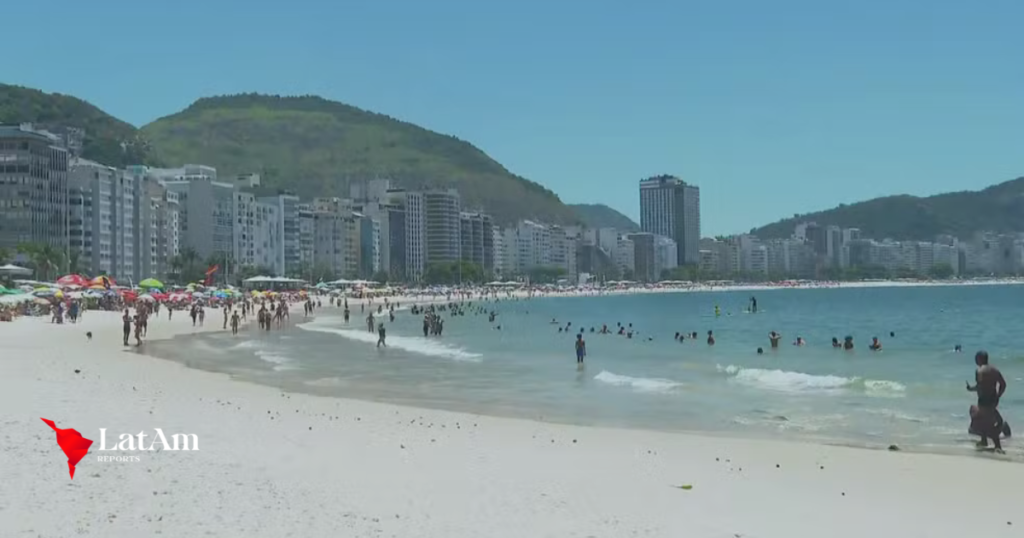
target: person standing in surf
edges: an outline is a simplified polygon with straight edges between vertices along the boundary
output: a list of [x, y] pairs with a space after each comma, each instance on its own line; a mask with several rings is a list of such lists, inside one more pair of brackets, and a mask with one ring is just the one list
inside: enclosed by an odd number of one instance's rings
[[995, 452], [1003, 453], [999, 438], [1001, 434], [1010, 437], [1011, 433], [1010, 428], [997, 409], [999, 402], [1007, 387], [1005, 379], [999, 370], [989, 363], [989, 356], [986, 351], [982, 350], [976, 353], [975, 360], [977, 366], [976, 373], [976, 383], [973, 387], [967, 381], [966, 390], [977, 393], [977, 405], [970, 407], [971, 424], [968, 432], [981, 436], [978, 447], [987, 447], [989, 437], [993, 441]]
[[578, 333], [576, 341], [575, 346], [577, 361], [577, 365], [583, 365], [586, 354], [586, 344], [582, 333]]
[[382, 346], [387, 347], [386, 342], [386, 332], [385, 327], [383, 322], [378, 323], [378, 332], [379, 338], [377, 344], [378, 348]]
[[756, 297], [752, 296], [750, 300], [750, 309], [751, 313], [757, 313], [757, 302]]

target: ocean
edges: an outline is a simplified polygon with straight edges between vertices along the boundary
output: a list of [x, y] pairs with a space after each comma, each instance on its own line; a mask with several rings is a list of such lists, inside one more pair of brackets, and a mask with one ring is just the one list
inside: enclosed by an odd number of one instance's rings
[[[422, 316], [412, 315], [404, 303], [387, 325], [387, 348], [376, 348], [377, 335], [366, 330], [365, 314], [354, 304], [350, 324], [344, 324], [341, 309], [324, 304], [308, 322], [264, 333], [253, 326], [236, 336], [218, 333], [147, 344], [148, 353], [250, 381], [301, 392], [566, 423], [760, 437], [794, 438], [820, 442], [943, 452], [974, 451], [966, 414], [975, 397], [964, 389], [964, 381], [973, 381], [975, 351], [985, 348], [1010, 385], [999, 408], [1011, 425], [1024, 424], [1024, 338], [1019, 322], [1024, 306], [1024, 286], [977, 286], [784, 289], [750, 292], [728, 291], [475, 301], [458, 317], [446, 313], [443, 337], [422, 337]], [[583, 327], [588, 353], [583, 369], [576, 366], [574, 338]], [[633, 337], [598, 333], [605, 324], [614, 332], [619, 324], [633, 327]], [[855, 350], [832, 349], [831, 338], [854, 337]], [[782, 333], [779, 350], [769, 349], [769, 331]], [[872, 353], [867, 346], [877, 335], [884, 350]], [[494, 322], [476, 311], [478, 306], [498, 313]], [[758, 300], [758, 313], [746, 313], [751, 295]], [[698, 333], [698, 339], [675, 340], [675, 333]], [[708, 330], [714, 331], [716, 345], [705, 344]], [[799, 335], [807, 344], [791, 345]]]

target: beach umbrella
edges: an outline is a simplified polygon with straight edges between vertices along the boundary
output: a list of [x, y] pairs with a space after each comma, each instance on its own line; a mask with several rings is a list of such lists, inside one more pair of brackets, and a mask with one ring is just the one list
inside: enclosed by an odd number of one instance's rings
[[102, 276], [98, 276], [94, 278], [90, 281], [90, 288], [97, 289], [105, 289], [109, 287], [113, 287], [117, 285], [114, 278], [104, 275]]
[[162, 289], [165, 285], [161, 282], [153, 278], [148, 278], [139, 282], [139, 287], [144, 288], [157, 288]]
[[90, 283], [88, 279], [80, 275], [74, 274], [70, 274], [59, 278], [56, 283], [64, 286], [68, 286], [87, 287]]
[[139, 301], [148, 302], [155, 302], [156, 299], [151, 295], [149, 294], [144, 294], [137, 297], [138, 302]]
[[6, 264], [0, 267], [0, 274], [16, 276], [26, 276], [32, 274], [32, 270], [26, 268], [11, 264]]
[[37, 297], [47, 297], [55, 295], [58, 290], [52, 288], [42, 287], [34, 290], [31, 294]]
[[47, 306], [53, 304], [49, 300], [42, 298], [37, 298], [33, 300], [34, 303], [40, 305], [45, 305]]
[[132, 290], [121, 290], [120, 293], [124, 299], [129, 300], [133, 300], [137, 297], [138, 293]]

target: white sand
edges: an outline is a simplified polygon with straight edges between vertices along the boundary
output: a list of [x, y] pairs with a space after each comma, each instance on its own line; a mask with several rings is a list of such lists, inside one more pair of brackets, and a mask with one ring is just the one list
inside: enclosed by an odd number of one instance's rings
[[[340, 536], [451, 537], [857, 537], [1024, 536], [1024, 466], [991, 458], [881, 452], [833, 447], [555, 425], [292, 394], [122, 351], [116, 314], [88, 313], [84, 324], [56, 326], [32, 318], [0, 325], [0, 537], [141, 536], [314, 537]], [[168, 433], [194, 433], [200, 437], [199, 452], [140, 452], [141, 462], [111, 463], [97, 461], [100, 427], [111, 433], [149, 431], [158, 426]], [[64, 456], [41, 416], [96, 441], [70, 482]], [[173, 322], [151, 321], [150, 339], [194, 330], [180, 311]], [[221, 315], [211, 311], [206, 328], [220, 327]], [[693, 484], [689, 492], [672, 486]], [[96, 336], [87, 343], [86, 329]]]

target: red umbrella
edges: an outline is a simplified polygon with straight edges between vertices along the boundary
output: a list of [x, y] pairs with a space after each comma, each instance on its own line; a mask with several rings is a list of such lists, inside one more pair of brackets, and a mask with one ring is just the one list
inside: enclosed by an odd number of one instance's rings
[[63, 286], [72, 286], [85, 287], [89, 285], [89, 280], [80, 275], [75, 274], [71, 274], [58, 278], [57, 283]]
[[138, 295], [136, 291], [130, 290], [121, 290], [120, 292], [122, 296], [125, 300], [132, 300], [136, 299]]
[[163, 301], [168, 299], [168, 295], [166, 293], [154, 292], [150, 292], [150, 294], [154, 299], [158, 300]]

